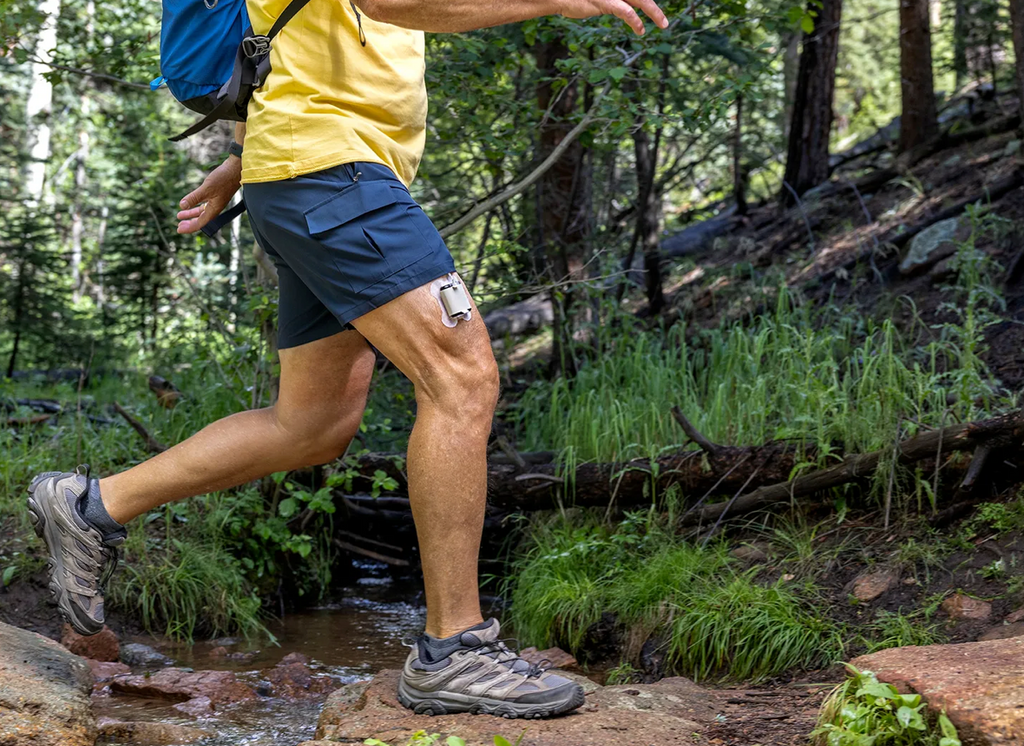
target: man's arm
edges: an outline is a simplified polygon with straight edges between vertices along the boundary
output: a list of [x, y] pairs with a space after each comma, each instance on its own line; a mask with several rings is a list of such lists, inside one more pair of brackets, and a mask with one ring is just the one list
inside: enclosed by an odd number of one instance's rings
[[[176, 216], [179, 222], [177, 230], [178, 234], [190, 234], [198, 232], [211, 220], [220, 214], [228, 205], [240, 186], [241, 158], [230, 154], [223, 163], [208, 175], [200, 187], [184, 197], [179, 204], [181, 209]], [[245, 122], [238, 122], [235, 128], [235, 141], [240, 144], [244, 143], [246, 128]]]
[[581, 19], [603, 15], [615, 15], [625, 22], [639, 35], [644, 35], [644, 24], [636, 9], [640, 9], [662, 29], [668, 26], [667, 18], [654, 0], [446, 0], [442, 2], [431, 2], [427, 0], [354, 0], [370, 19], [408, 28], [432, 32], [460, 32], [517, 22], [550, 15], [561, 15], [571, 18]]

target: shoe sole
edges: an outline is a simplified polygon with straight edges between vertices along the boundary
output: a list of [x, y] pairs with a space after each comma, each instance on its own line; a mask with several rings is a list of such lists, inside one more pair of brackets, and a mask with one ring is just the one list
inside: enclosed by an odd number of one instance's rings
[[62, 472], [49, 472], [37, 476], [29, 486], [28, 508], [30, 520], [37, 536], [45, 542], [49, 554], [47, 565], [49, 576], [49, 590], [62, 616], [78, 634], [88, 636], [95, 635], [101, 631], [104, 626], [87, 617], [82, 618], [60, 581], [64, 574], [64, 563], [62, 557], [62, 540], [60, 528], [51, 514], [48, 500], [36, 498], [35, 493], [41, 483], [62, 476]]
[[579, 708], [585, 703], [585, 696], [581, 687], [576, 687], [569, 696], [560, 701], [538, 704], [519, 704], [509, 701], [476, 697], [445, 692], [435, 692], [431, 693], [417, 692], [405, 686], [405, 682], [401, 680], [398, 690], [398, 700], [403, 706], [417, 714], [435, 716], [459, 713], [483, 714], [512, 719], [539, 719], [552, 717], [564, 714]]

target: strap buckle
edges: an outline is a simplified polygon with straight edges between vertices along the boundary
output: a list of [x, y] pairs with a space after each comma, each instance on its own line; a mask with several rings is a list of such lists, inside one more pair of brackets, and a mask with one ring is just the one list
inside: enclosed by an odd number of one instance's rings
[[243, 53], [246, 57], [251, 59], [269, 54], [271, 47], [271, 41], [269, 37], [261, 35], [257, 35], [243, 38], [242, 43], [242, 49]]

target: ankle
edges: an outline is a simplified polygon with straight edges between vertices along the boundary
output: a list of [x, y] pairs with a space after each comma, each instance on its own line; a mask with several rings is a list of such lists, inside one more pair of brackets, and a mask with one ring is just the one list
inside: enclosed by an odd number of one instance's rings
[[428, 636], [436, 640], [441, 640], [458, 635], [473, 627], [480, 625], [484, 622], [482, 615], [478, 613], [436, 621], [428, 619], [425, 632]]

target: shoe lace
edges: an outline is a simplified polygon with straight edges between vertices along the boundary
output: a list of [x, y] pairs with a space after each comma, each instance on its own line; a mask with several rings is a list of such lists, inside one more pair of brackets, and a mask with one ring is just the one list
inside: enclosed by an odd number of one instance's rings
[[[99, 588], [105, 588], [116, 569], [119, 559], [120, 554], [117, 548], [103, 544], [100, 550], [101, 557], [103, 558], [103, 564], [99, 580]], [[91, 477], [91, 468], [89, 464], [80, 464], [75, 468], [75, 473], [85, 477], [85, 487], [78, 497], [79, 501], [87, 496], [89, 489]]]
[[467, 650], [474, 652], [479, 652], [483, 655], [493, 658], [496, 662], [513, 670], [516, 662], [521, 661], [528, 664], [528, 668], [522, 671], [515, 671], [523, 675], [527, 678], [538, 678], [550, 668], [550, 660], [543, 659], [534, 664], [520, 657], [519, 651], [522, 646], [517, 638], [501, 638], [465, 648]]

